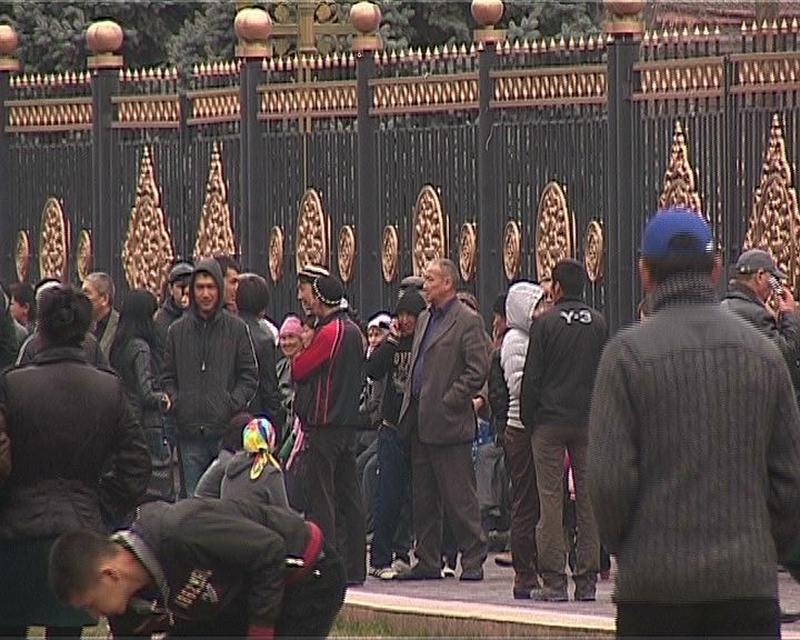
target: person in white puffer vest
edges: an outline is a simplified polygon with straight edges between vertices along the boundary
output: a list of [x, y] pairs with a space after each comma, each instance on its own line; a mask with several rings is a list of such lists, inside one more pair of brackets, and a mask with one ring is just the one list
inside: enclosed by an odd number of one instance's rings
[[530, 329], [534, 319], [550, 308], [548, 292], [540, 285], [521, 280], [510, 287], [506, 300], [506, 318], [508, 330], [503, 339], [500, 360], [509, 396], [507, 424], [503, 437], [506, 466], [512, 484], [511, 499], [511, 527], [510, 542], [513, 566], [515, 573], [513, 595], [515, 599], [529, 599], [532, 589], [539, 587], [537, 560], [536, 527], [539, 517], [539, 499], [530, 433], [526, 431], [520, 416], [520, 394], [526, 355], [528, 350]]

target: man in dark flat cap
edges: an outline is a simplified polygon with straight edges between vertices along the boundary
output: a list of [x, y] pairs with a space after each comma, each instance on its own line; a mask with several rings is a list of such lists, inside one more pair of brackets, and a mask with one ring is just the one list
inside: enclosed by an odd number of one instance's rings
[[[302, 424], [305, 436], [304, 478], [307, 500], [307, 517], [320, 526], [326, 539], [341, 546], [338, 550], [345, 560], [348, 585], [362, 585], [366, 575], [366, 537], [364, 508], [356, 470], [355, 443], [360, 395], [364, 382], [364, 345], [361, 331], [340, 305], [345, 293], [343, 286], [323, 268], [311, 265], [298, 272], [298, 298], [306, 314], [315, 316], [318, 320], [314, 337], [309, 347], [293, 358], [291, 364], [292, 379], [297, 385], [294, 408]], [[336, 524], [337, 511], [344, 518], [345, 535], [337, 537]]]

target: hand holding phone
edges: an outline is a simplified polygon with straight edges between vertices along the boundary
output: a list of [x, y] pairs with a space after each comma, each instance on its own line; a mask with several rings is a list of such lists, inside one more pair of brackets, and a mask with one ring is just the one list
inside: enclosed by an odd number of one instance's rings
[[783, 288], [781, 283], [775, 275], [769, 275], [769, 282], [771, 287], [774, 292], [779, 298], [782, 297], [783, 292]]

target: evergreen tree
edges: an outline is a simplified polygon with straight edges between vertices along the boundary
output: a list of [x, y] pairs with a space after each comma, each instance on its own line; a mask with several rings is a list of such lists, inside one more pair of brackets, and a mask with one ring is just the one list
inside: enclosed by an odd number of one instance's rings
[[131, 0], [127, 2], [84, 0], [77, 2], [49, 2], [17, 0], [0, 7], [6, 20], [14, 26], [20, 37], [20, 57], [27, 71], [42, 72], [57, 72], [85, 68], [87, 52], [85, 40], [86, 29], [93, 21], [106, 18], [114, 20], [122, 27], [125, 35], [122, 52], [128, 66], [141, 67], [163, 65], [166, 61], [167, 42], [199, 4], [195, 2], [176, 2], [169, 0]]
[[194, 65], [208, 61], [233, 59], [236, 36], [233, 27], [237, 7], [228, 0], [215, 0], [203, 4], [183, 25], [178, 32], [171, 40], [168, 47], [169, 62], [179, 68], [182, 78], [189, 78]]

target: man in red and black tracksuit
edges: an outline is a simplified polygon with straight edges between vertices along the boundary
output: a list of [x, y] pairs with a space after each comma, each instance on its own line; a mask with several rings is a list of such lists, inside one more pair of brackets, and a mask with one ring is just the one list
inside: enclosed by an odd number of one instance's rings
[[49, 573], [51, 587], [59, 600], [97, 616], [107, 615], [115, 638], [166, 633], [168, 637], [215, 637], [271, 639], [277, 637], [326, 637], [344, 601], [345, 577], [341, 560], [326, 544], [318, 527], [284, 508], [234, 500], [194, 499], [172, 504], [157, 502], [145, 504], [130, 529], [118, 532], [109, 538], [84, 529], [62, 535], [51, 551]]
[[[308, 518], [319, 525], [326, 539], [335, 544], [345, 563], [348, 586], [363, 584], [366, 576], [366, 536], [364, 507], [357, 475], [355, 449], [356, 428], [359, 422], [359, 402], [364, 380], [364, 341], [362, 332], [341, 307], [344, 291], [343, 286], [322, 267], [307, 267], [298, 273], [298, 297], [306, 314], [316, 316], [317, 322], [314, 338], [308, 348], [293, 358], [291, 365], [292, 380], [297, 384], [294, 408], [304, 430], [303, 473]], [[336, 531], [337, 512], [344, 521], [344, 531]]]

